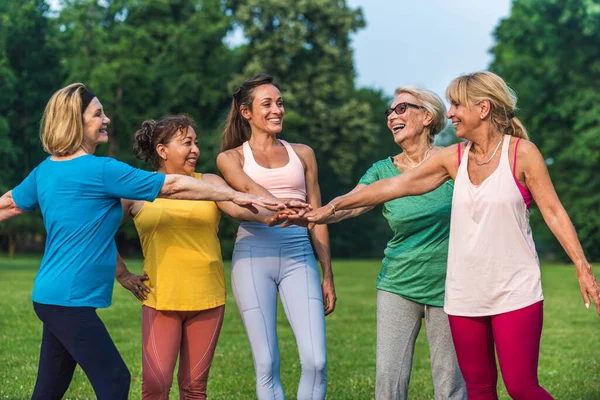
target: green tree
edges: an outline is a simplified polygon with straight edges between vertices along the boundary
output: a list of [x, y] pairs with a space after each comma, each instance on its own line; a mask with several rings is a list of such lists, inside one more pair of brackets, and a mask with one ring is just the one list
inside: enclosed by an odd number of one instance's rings
[[[265, 72], [273, 75], [281, 86], [286, 106], [286, 119], [283, 135], [291, 141], [308, 144], [314, 149], [319, 167], [319, 179], [324, 201], [349, 191], [374, 161], [389, 155], [391, 139], [382, 116], [388, 100], [379, 92], [369, 89], [357, 90], [354, 84], [355, 76], [350, 36], [366, 25], [361, 10], [349, 8], [345, 1], [332, 0], [314, 1], [300, 0], [293, 4], [283, 0], [231, 0], [227, 3], [238, 26], [242, 28], [247, 41], [242, 57], [244, 68], [231, 82], [230, 90], [234, 91], [242, 81], [258, 73]], [[388, 235], [385, 222], [376, 211], [366, 216], [330, 228], [334, 256], [350, 256], [380, 254], [385, 243], [383, 236]], [[370, 235], [357, 235], [358, 227]]]
[[[56, 50], [52, 43], [53, 26], [46, 16], [49, 6], [42, 0], [18, 0], [0, 3], [0, 192], [4, 193], [18, 184], [45, 157], [38, 136], [39, 123], [45, 104], [62, 80], [63, 76]], [[9, 255], [13, 256], [19, 235], [24, 232], [41, 233], [43, 229], [39, 213], [32, 213], [4, 222], [0, 226], [0, 233], [8, 238]]]
[[[494, 58], [491, 68], [502, 76], [517, 91], [521, 110], [516, 114], [522, 119], [529, 131], [532, 139], [546, 157], [549, 170], [558, 194], [579, 232], [579, 236], [586, 253], [592, 259], [600, 259], [600, 177], [597, 172], [600, 166], [600, 0], [515, 0], [509, 17], [501, 21], [495, 32], [496, 44], [492, 50]], [[544, 227], [539, 211], [531, 216], [534, 230], [540, 232], [538, 238], [547, 251], [563, 254], [558, 244]]]
[[[239, 64], [234, 52], [225, 45], [224, 39], [231, 27], [231, 17], [227, 16], [220, 0], [117, 0], [98, 2], [94, 0], [73, 0], [66, 3], [58, 18], [61, 30], [60, 37], [62, 60], [68, 72], [67, 82], [82, 81], [98, 94], [112, 122], [109, 127], [109, 148], [98, 150], [118, 159], [146, 167], [135, 159], [131, 151], [131, 144], [134, 133], [144, 119], [157, 119], [166, 114], [188, 113], [197, 121], [201, 155], [198, 170], [205, 172], [214, 171], [219, 138], [218, 128], [229, 101], [227, 94], [227, 85]], [[135, 232], [130, 223], [123, 231], [131, 246], [137, 248]]]

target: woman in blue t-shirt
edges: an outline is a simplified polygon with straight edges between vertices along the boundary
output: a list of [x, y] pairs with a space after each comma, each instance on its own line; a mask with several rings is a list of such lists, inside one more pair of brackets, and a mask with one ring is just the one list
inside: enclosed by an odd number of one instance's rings
[[277, 205], [273, 201], [235, 191], [229, 187], [217, 186], [188, 176], [153, 173], [137, 169], [108, 157], [97, 157], [93, 155], [97, 146], [108, 141], [107, 128], [110, 122], [98, 98], [82, 84], [76, 83], [57, 91], [47, 104], [41, 123], [41, 138], [44, 149], [51, 155], [38, 165], [23, 182], [0, 198], [0, 221], [40, 207], [47, 233], [44, 255], [35, 280], [32, 297], [35, 312], [43, 323], [43, 333], [38, 374], [32, 399], [60, 399], [69, 387], [75, 367], [78, 363], [90, 380], [98, 399], [127, 399], [131, 375], [97, 313], [96, 309], [110, 306], [114, 282], [117, 254], [114, 236], [122, 219], [121, 198], [150, 201], [158, 197], [195, 200], [231, 201], [246, 207]]

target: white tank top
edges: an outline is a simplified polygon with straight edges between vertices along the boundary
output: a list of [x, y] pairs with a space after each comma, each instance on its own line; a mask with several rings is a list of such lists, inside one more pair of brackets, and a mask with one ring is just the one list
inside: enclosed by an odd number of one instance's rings
[[504, 135], [500, 162], [495, 171], [478, 186], [472, 184], [468, 175], [468, 155], [472, 142], [467, 142], [455, 181], [453, 196], [444, 309], [447, 314], [459, 316], [487, 316], [513, 311], [543, 300], [539, 263], [529, 224], [529, 211], [511, 173], [508, 151], [511, 136]]

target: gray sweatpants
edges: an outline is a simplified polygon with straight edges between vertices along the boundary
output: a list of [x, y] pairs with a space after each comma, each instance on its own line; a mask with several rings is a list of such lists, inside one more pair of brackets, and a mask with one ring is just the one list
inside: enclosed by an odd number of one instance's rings
[[430, 350], [431, 367], [436, 400], [459, 399], [467, 399], [467, 394], [465, 384], [459, 369], [453, 344], [447, 316], [441, 307], [430, 306], [410, 301], [398, 295], [385, 291], [379, 290], [377, 300], [377, 344], [376, 367], [376, 400], [396, 400], [407, 399], [415, 343], [421, 327], [421, 319], [425, 318], [425, 324]]

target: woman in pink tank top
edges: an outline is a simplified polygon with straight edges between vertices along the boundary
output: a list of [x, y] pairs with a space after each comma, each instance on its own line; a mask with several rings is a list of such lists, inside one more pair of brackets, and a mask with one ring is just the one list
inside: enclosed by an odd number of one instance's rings
[[375, 205], [400, 197], [419, 195], [433, 190], [449, 179], [455, 180], [452, 209], [445, 303], [460, 368], [467, 385], [469, 399], [497, 399], [497, 371], [494, 348], [497, 354], [507, 391], [513, 399], [549, 399], [553, 398], [538, 383], [537, 368], [543, 313], [543, 302], [539, 264], [529, 224], [529, 204], [535, 200], [545, 220], [575, 265], [585, 306], [589, 308], [591, 296], [600, 315], [600, 287], [584, 254], [575, 230], [552, 185], [544, 159], [534, 144], [527, 140], [527, 131], [514, 115], [517, 97], [500, 77], [490, 72], [478, 72], [458, 77], [452, 81], [445, 94], [452, 105], [447, 115], [455, 127], [457, 135], [468, 142], [449, 147], [433, 155], [421, 166], [396, 177], [379, 181], [358, 192], [338, 198], [306, 215], [309, 221], [319, 223], [337, 211]]
[[[280, 362], [276, 329], [276, 314], [278, 293], [296, 339], [302, 372], [297, 393], [297, 399], [325, 399], [327, 384], [327, 371], [325, 337], [325, 316], [334, 310], [336, 300], [331, 265], [327, 225], [321, 225], [309, 230], [305, 227], [268, 227], [264, 224], [243, 222], [239, 227], [232, 257], [232, 289], [246, 329], [253, 355], [256, 377], [256, 392], [259, 400], [281, 400], [285, 398], [279, 372]], [[311, 148], [302, 144], [291, 144], [277, 137], [281, 134], [285, 112], [281, 92], [271, 76], [262, 74], [245, 81], [233, 97], [221, 144], [222, 153], [217, 157], [217, 166], [230, 186], [246, 193], [260, 193], [265, 196], [293, 202], [306, 202], [316, 208], [321, 205], [315, 156]], [[323, 274], [322, 283], [308, 233], [312, 238]]]

